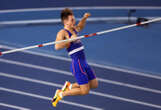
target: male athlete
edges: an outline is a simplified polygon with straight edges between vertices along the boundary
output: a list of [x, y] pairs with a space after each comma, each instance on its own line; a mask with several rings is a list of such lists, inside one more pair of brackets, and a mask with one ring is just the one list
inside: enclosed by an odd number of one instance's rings
[[[74, 40], [76, 41], [71, 41], [60, 43], [55, 45], [55, 49], [57, 50], [61, 49], [66, 48], [67, 51], [72, 60], [71, 65], [71, 69], [72, 73], [75, 77], [77, 82], [72, 84], [70, 82], [66, 81], [62, 89], [61, 90], [57, 89], [55, 95], [52, 100], [52, 104], [55, 108], [60, 99], [61, 100], [64, 96], [84, 95], [88, 94], [90, 90], [90, 89], [99, 87], [98, 86], [98, 82], [94, 73], [91, 68], [87, 63], [85, 56], [84, 49], [84, 47], [80, 40]], [[90, 13], [85, 13], [83, 17], [78, 24], [79, 25], [75, 25], [75, 18], [71, 9], [65, 8], [67, 9], [62, 10], [61, 15], [61, 19], [64, 26], [64, 29], [61, 29], [57, 34], [56, 41], [64, 40], [67, 39], [71, 38], [75, 38], [77, 37], [77, 33], [81, 31], [84, 27], [87, 19], [90, 15]]]

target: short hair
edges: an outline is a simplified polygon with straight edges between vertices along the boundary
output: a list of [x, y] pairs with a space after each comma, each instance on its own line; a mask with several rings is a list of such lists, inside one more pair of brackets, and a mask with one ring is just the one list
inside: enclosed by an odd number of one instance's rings
[[69, 18], [68, 17], [68, 16], [73, 15], [73, 11], [71, 9], [67, 8], [65, 8], [65, 9], [61, 11], [61, 18], [62, 24], [64, 20]]

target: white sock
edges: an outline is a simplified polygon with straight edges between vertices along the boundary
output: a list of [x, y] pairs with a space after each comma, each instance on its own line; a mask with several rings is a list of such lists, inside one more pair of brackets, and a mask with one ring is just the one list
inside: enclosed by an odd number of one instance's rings
[[69, 88], [71, 91], [72, 87], [72, 84], [70, 84]]
[[59, 94], [60, 98], [64, 98], [63, 97], [62, 93], [64, 92], [60, 92]]

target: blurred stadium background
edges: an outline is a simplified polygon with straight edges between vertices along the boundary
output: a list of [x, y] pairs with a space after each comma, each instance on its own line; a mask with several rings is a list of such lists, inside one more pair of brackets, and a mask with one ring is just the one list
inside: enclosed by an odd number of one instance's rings
[[[59, 19], [61, 10], [67, 7], [73, 9], [77, 22], [79, 21], [85, 12], [90, 12], [92, 16], [88, 20], [85, 29], [78, 35], [82, 35], [105, 30], [135, 23], [140, 19], [144, 21], [152, 18], [161, 17], [161, 0], [153, 1], [155, 0], [83, 0], [79, 1], [73, 0], [68, 1], [62, 0], [12, 0], [0, 0], [0, 51], [49, 42], [55, 40], [57, 32], [63, 27]], [[161, 21], [144, 26], [136, 27], [120, 31], [114, 32], [91, 38], [83, 39], [83, 42], [86, 48], [87, 59], [99, 75], [101, 77], [106, 79], [111, 77], [114, 80], [118, 80], [124, 83], [133, 84], [141, 86], [149, 87], [154, 89], [161, 90], [160, 83], [161, 85], [161, 67], [160, 69], [161, 61], [161, 50], [160, 52], [161, 44]], [[39, 70], [27, 69], [25, 67], [21, 67], [25, 63], [30, 64], [61, 69], [69, 72], [69, 58], [65, 50], [55, 51], [52, 46], [33, 49], [26, 53], [21, 52], [5, 55], [0, 58], [0, 86], [12, 89], [21, 90], [26, 92], [31, 91], [36, 94], [49, 96], [51, 97], [55, 89], [50, 88], [50, 93], [47, 87], [42, 86], [41, 84], [37, 85], [28, 84], [25, 82], [22, 83], [16, 80], [11, 80], [12, 75], [7, 77], [5, 73], [9, 73], [22, 76], [59, 83], [63, 84], [64, 81], [69, 79], [73, 81], [75, 80], [65, 76], [61, 76], [53, 74], [49, 75], [51, 71], [46, 75], [39, 74], [45, 72]], [[106, 98], [102, 100], [99, 96], [101, 104], [99, 105], [97, 101], [95, 102], [90, 99], [91, 103], [89, 105], [93, 106], [98, 105], [99, 108], [87, 108], [90, 109], [97, 109], [102, 108], [106, 110], [123, 110], [131, 109], [134, 110], [152, 110], [161, 109], [160, 97], [160, 92], [154, 95], [143, 93], [143, 95], [139, 96], [139, 92], [131, 92], [127, 97], [128, 89], [117, 87], [117, 89], [123, 92], [115, 94], [114, 86], [107, 85], [100, 83], [101, 87], [97, 91], [108, 92], [119, 96], [137, 99], [160, 105], [158, 108], [156, 106], [151, 108], [139, 106], [129, 103], [121, 102], [117, 102]], [[7, 107], [2, 104], [6, 104], [17, 105], [36, 110], [39, 109], [55, 109], [50, 106], [50, 102], [40, 101], [33, 98], [24, 98], [20, 96], [10, 94], [6, 92], [7, 90], [1, 87], [0, 98], [0, 109], [5, 110], [9, 110], [14, 107]], [[126, 74], [128, 73], [128, 71], [139, 74], [142, 76], [147, 76], [155, 79], [146, 79], [142, 82], [143, 78], [138, 79], [133, 75], [134, 79]], [[66, 98], [69, 101], [75, 102], [76, 100], [81, 103], [86, 98], [76, 97], [75, 99]], [[58, 107], [59, 110], [66, 108], [65, 110], [72, 109], [69, 105], [63, 104]], [[116, 74], [116, 70], [120, 70], [125, 73], [127, 76], [120, 75], [120, 73]], [[14, 99], [10, 99], [10, 97], [20, 99], [17, 101]], [[37, 75], [34, 75], [35, 72], [41, 72]], [[40, 91], [44, 88], [47, 92]], [[27, 104], [26, 104], [28, 100], [33, 100]], [[151, 98], [144, 99], [146, 96]], [[38, 88], [42, 88], [34, 90], [33, 88]], [[83, 102], [88, 105], [87, 101]], [[53, 62], [49, 62], [52, 58]], [[131, 97], [135, 94], [136, 97]], [[27, 54], [32, 53], [31, 56]], [[46, 98], [47, 101], [50, 98]], [[86, 109], [85, 108], [79, 108], [80, 109]], [[21, 66], [17, 67], [14, 65]], [[151, 86], [149, 81], [151, 81]], [[77, 107], [73, 109], [78, 109]]]

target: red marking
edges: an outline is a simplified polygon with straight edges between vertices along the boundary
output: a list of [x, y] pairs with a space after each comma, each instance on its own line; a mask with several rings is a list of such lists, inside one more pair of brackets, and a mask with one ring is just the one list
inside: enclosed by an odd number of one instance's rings
[[2, 54], [2, 52], [0, 52], [0, 57]]
[[88, 35], [84, 35], [84, 37], [88, 37]]
[[140, 23], [135, 24], [138, 26], [142, 24]]
[[39, 44], [41, 45], [38, 45], [38, 47], [43, 47], [43, 44]]
[[97, 35], [96, 33], [91, 33], [93, 34], [85, 35], [83, 36], [85, 37], [89, 37]]

